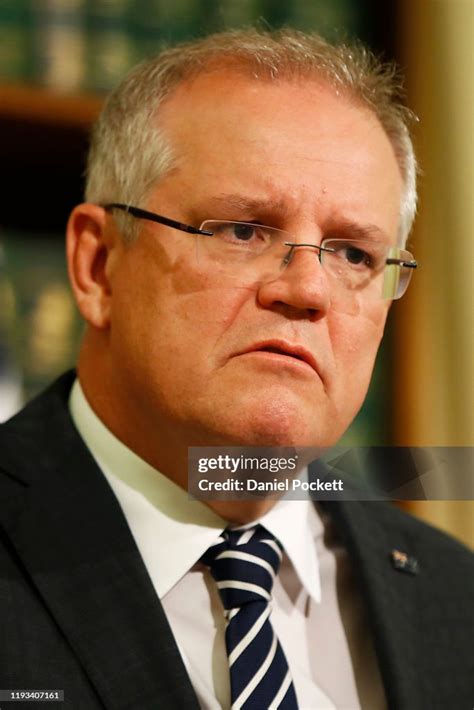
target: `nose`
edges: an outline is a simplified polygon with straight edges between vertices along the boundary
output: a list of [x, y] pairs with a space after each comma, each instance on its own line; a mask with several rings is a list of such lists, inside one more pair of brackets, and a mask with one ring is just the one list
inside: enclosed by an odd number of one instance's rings
[[325, 314], [330, 306], [330, 290], [327, 275], [319, 262], [319, 249], [312, 244], [298, 244], [295, 248], [290, 246], [287, 256], [288, 265], [282, 264], [282, 271], [278, 277], [262, 283], [259, 288], [258, 295], [258, 300], [261, 306], [285, 311], [288, 315], [292, 312], [300, 317], [304, 317], [314, 320]]

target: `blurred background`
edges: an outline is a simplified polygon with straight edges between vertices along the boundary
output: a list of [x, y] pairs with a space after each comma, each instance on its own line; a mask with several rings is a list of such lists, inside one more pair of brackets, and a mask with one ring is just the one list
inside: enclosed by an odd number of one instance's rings
[[[88, 131], [101, 106], [104, 96], [133, 64], [170, 43], [218, 30], [256, 23], [275, 28], [285, 24], [305, 30], [315, 30], [329, 38], [359, 38], [385, 59], [398, 61], [406, 80], [407, 102], [419, 119], [413, 130], [421, 169], [419, 214], [409, 245], [421, 264], [404, 299], [394, 303], [367, 402], [341, 444], [347, 445], [471, 447], [474, 439], [474, 332], [473, 323], [474, 203], [473, 76], [474, 0], [229, 0], [0, 0], [0, 163], [3, 175], [0, 197], [0, 421], [6, 419], [61, 372], [74, 364], [82, 327], [68, 287], [64, 258], [64, 228], [70, 209], [81, 200]], [[404, 503], [410, 510], [472, 545], [474, 534], [473, 504], [462, 501]]]

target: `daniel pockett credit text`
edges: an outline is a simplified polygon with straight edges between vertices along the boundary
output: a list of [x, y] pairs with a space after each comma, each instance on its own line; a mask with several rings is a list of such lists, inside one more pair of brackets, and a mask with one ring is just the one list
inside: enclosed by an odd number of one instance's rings
[[[309, 481], [305, 471], [309, 461], [308, 456], [292, 448], [247, 448], [233, 447], [222, 449], [196, 447], [190, 450], [189, 465], [189, 492], [194, 497], [206, 500], [216, 500], [270, 497], [279, 498], [288, 494], [294, 494], [298, 497], [305, 497], [309, 493], [343, 491], [343, 482], [341, 478], [332, 479], [324, 477], [316, 477]], [[311, 449], [311, 458], [320, 453]]]
[[203, 500], [236, 500], [262, 498], [283, 498], [299, 500], [309, 497], [318, 500], [434, 500], [447, 499], [468, 500], [473, 498], [473, 467], [472, 448], [361, 447], [357, 448], [335, 447], [328, 449], [282, 447], [278, 448], [256, 447], [190, 447], [188, 451], [188, 490], [191, 498]]

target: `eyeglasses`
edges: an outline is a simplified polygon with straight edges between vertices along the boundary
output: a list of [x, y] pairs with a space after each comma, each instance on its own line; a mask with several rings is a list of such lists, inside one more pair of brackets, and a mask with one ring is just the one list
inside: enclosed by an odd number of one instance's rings
[[410, 252], [380, 241], [368, 239], [353, 239], [329, 238], [323, 239], [320, 245], [294, 242], [291, 234], [284, 230], [259, 224], [236, 221], [216, 220], [206, 220], [197, 228], [139, 208], [120, 203], [111, 203], [103, 206], [108, 211], [115, 209], [124, 211], [133, 217], [151, 221], [195, 235], [198, 261], [205, 267], [214, 270], [227, 278], [236, 278], [241, 282], [254, 282], [277, 278], [281, 272], [292, 260], [296, 249], [308, 249], [315, 250], [317, 257], [335, 289], [343, 292], [347, 296], [357, 296], [370, 299], [398, 299], [404, 294], [417, 263]]

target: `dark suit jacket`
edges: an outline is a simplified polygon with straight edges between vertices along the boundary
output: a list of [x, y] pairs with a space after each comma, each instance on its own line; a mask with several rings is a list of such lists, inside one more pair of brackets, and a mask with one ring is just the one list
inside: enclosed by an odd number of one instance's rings
[[[65, 689], [65, 708], [125, 710], [184, 710], [199, 707], [166, 618], [117, 501], [73, 425], [66, 404], [74, 373], [68, 373], [0, 429], [0, 689]], [[468, 663], [472, 653], [470, 614], [473, 599], [471, 557], [465, 547], [384, 503], [373, 502], [325, 503], [346, 542], [366, 604], [390, 710], [454, 710], [473, 707], [474, 697]], [[389, 554], [394, 547], [418, 558], [420, 568], [417, 576], [394, 568]]]

